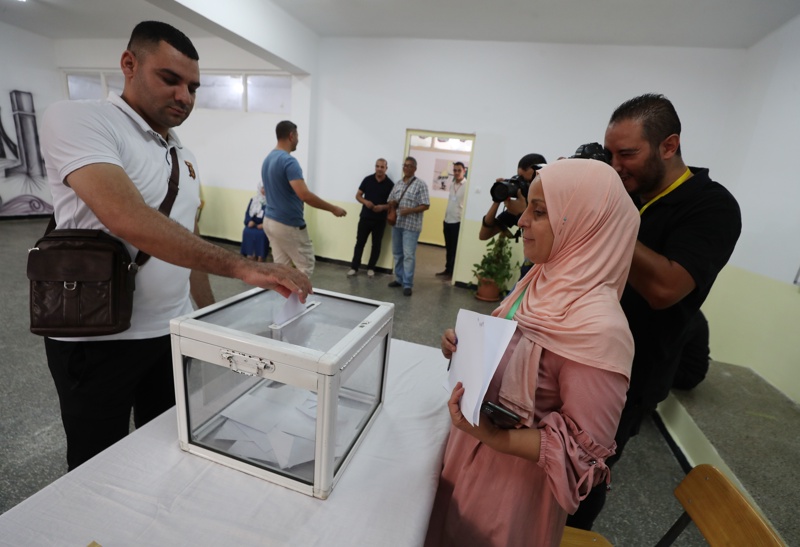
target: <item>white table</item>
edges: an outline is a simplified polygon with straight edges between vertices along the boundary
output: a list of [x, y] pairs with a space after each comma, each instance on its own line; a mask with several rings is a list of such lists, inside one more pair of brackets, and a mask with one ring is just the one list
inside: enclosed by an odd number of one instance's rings
[[448, 394], [441, 386], [446, 374], [446, 362], [438, 349], [392, 340], [386, 403], [328, 500], [321, 501], [181, 451], [178, 445], [175, 409], [169, 411], [20, 504], [0, 516], [0, 545], [87, 545], [94, 541], [105, 547], [137, 545], [335, 546], [422, 545], [436, 488], [449, 422], [446, 406]]

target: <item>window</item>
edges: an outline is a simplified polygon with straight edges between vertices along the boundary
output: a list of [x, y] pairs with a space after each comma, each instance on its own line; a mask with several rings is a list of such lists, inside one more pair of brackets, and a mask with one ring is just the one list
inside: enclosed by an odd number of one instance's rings
[[104, 73], [104, 75], [108, 91], [113, 92], [118, 95], [121, 95], [123, 90], [124, 84], [124, 77], [122, 73]]
[[70, 99], [101, 99], [106, 96], [103, 84], [101, 73], [90, 73], [88, 74], [68, 74], [67, 77], [68, 90]]
[[282, 75], [249, 75], [247, 79], [247, 110], [254, 112], [265, 112], [287, 114], [291, 113], [291, 77]]
[[223, 110], [244, 110], [242, 75], [201, 75], [200, 81], [201, 85], [197, 90], [195, 108], [201, 108]]
[[[211, 74], [201, 74], [201, 85], [197, 91], [195, 108], [263, 112], [281, 114], [291, 114], [292, 77], [284, 74]], [[98, 71], [72, 72], [66, 74], [69, 95], [69, 99], [103, 99], [111, 92], [121, 95], [124, 85], [124, 76], [118, 71], [108, 72]]]

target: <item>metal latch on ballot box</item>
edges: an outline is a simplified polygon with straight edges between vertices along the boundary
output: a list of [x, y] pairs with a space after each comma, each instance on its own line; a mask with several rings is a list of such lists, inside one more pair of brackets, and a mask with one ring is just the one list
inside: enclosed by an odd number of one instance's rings
[[275, 365], [270, 361], [257, 357], [229, 350], [222, 350], [221, 355], [224, 361], [228, 362], [228, 367], [235, 372], [251, 376], [263, 376], [264, 373], [272, 373], [275, 369]]

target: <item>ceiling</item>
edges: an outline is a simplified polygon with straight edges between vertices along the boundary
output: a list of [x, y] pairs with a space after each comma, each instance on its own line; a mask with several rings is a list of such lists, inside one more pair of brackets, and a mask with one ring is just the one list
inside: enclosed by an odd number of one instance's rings
[[[321, 37], [393, 37], [559, 43], [732, 48], [748, 48], [800, 13], [800, 0], [271, 0]], [[191, 37], [204, 37], [212, 34], [142, 0], [0, 0], [0, 21], [52, 38], [126, 38], [134, 25], [141, 20], [158, 19], [175, 25]]]

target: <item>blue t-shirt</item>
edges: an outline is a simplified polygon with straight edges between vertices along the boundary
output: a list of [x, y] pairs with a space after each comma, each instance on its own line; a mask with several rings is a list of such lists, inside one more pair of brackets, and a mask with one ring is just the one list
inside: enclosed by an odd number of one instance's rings
[[287, 152], [276, 148], [268, 154], [263, 163], [261, 174], [264, 187], [266, 200], [265, 217], [290, 226], [300, 227], [305, 226], [303, 214], [304, 205], [291, 186], [288, 181], [303, 179], [302, 169], [296, 159]]

